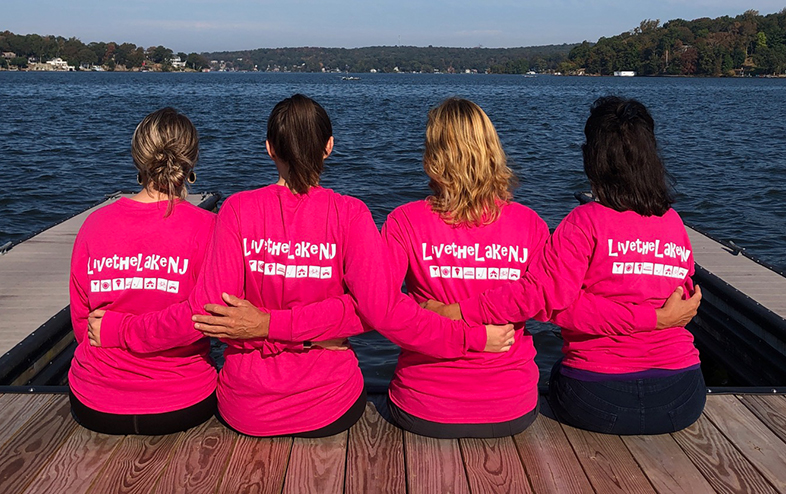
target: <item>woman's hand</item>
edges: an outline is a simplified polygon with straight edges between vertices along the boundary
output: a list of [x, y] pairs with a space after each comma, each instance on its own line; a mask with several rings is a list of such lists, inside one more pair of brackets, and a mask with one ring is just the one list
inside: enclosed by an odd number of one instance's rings
[[204, 305], [204, 310], [213, 315], [195, 315], [191, 317], [195, 323], [194, 328], [209, 337], [233, 339], [251, 339], [268, 337], [270, 315], [261, 311], [248, 301], [223, 292], [222, 298], [227, 305], [213, 304]]
[[687, 299], [683, 300], [684, 288], [678, 287], [675, 291], [666, 301], [662, 308], [656, 309], [657, 319], [657, 324], [656, 329], [661, 329], [686, 326], [697, 313], [702, 296], [700, 287], [696, 284], [693, 296]]
[[90, 346], [101, 347], [101, 341], [100, 336], [102, 319], [105, 313], [105, 310], [93, 310], [88, 317], [88, 338]]
[[515, 335], [514, 329], [512, 324], [507, 324], [503, 326], [491, 325], [486, 325], [487, 337], [485, 352], [498, 353], [502, 353], [510, 350], [515, 341], [514, 335]]
[[351, 346], [348, 339], [344, 338], [337, 338], [328, 340], [320, 341], [316, 341], [312, 342], [312, 346], [332, 351], [344, 351], [349, 350]]
[[462, 318], [460, 307], [458, 303], [447, 305], [435, 300], [427, 300], [419, 305], [426, 309], [448, 318], [452, 320], [461, 320]]

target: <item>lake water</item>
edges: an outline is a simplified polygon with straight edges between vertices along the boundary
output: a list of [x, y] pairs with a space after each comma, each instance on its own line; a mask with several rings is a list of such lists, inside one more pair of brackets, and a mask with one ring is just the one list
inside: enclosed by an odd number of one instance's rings
[[[334, 124], [335, 149], [323, 176], [323, 185], [366, 201], [380, 226], [388, 212], [403, 203], [425, 197], [429, 192], [420, 161], [427, 110], [449, 96], [467, 97], [482, 106], [494, 123], [521, 183], [514, 198], [536, 210], [553, 227], [577, 204], [572, 193], [589, 189], [582, 167], [580, 147], [589, 106], [598, 96], [612, 94], [638, 98], [648, 106], [654, 117], [665, 163], [676, 180], [677, 200], [675, 206], [686, 222], [722, 240], [730, 240], [781, 271], [786, 271], [786, 118], [786, 80], [768, 79], [599, 78], [468, 75], [362, 74], [359, 81], [343, 81], [334, 74], [13, 73], [0, 73], [0, 245], [19, 240], [85, 208], [113, 191], [138, 189], [129, 149], [134, 126], [148, 113], [163, 106], [174, 106], [190, 117], [200, 132], [201, 151], [194, 191], [219, 191], [224, 195], [265, 185], [276, 179], [275, 168], [264, 152], [265, 119], [276, 102], [298, 91], [314, 98], [326, 108]], [[396, 360], [396, 348], [374, 333], [353, 342], [372, 388], [382, 386]], [[541, 369], [545, 372], [559, 353], [560, 343], [548, 325], [533, 325]]]

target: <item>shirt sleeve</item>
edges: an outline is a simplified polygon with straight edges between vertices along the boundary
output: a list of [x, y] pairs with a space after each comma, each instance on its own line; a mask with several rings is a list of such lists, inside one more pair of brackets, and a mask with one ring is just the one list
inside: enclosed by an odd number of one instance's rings
[[[357, 308], [362, 320], [401, 347], [439, 358], [455, 358], [464, 356], [468, 350], [483, 351], [486, 343], [486, 331], [482, 325], [469, 326], [462, 321], [451, 321], [419, 307], [413, 300], [403, 294], [387, 259], [387, 250], [367, 208], [363, 205], [350, 219], [345, 229], [344, 262], [345, 283], [357, 302]], [[300, 312], [311, 311], [315, 317], [319, 314], [327, 301], [323, 301], [291, 309], [293, 313], [292, 320], [305, 317]], [[286, 322], [287, 318], [277, 318], [274, 310], [271, 319], [271, 331], [275, 322]]]
[[572, 221], [570, 215], [558, 227], [546, 243], [540, 256], [533, 260], [525, 275], [518, 280], [474, 296], [460, 302], [462, 316], [469, 324], [492, 323], [490, 324], [519, 323], [531, 318], [547, 321], [556, 311], [565, 309], [571, 305], [579, 295], [595, 244], [584, 231]]
[[86, 339], [88, 330], [88, 315], [90, 312], [89, 301], [86, 287], [89, 286], [89, 280], [87, 276], [87, 269], [88, 257], [87, 248], [80, 231], [76, 238], [71, 257], [69, 289], [71, 320], [75, 338], [79, 345]]
[[563, 311], [555, 311], [551, 316], [551, 321], [560, 327], [571, 329], [585, 334], [598, 335], [625, 335], [638, 332], [655, 330], [657, 325], [657, 316], [654, 307], [646, 304], [642, 305], [629, 303], [620, 303], [582, 290], [572, 305]]

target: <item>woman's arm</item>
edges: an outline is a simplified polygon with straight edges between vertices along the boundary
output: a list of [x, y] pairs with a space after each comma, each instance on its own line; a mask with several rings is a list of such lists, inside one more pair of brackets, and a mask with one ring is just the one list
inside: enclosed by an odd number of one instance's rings
[[[468, 350], [483, 351], [489, 344], [492, 351], [504, 351], [510, 347], [501, 343], [508, 342], [513, 332], [511, 326], [497, 327], [469, 326], [461, 322], [452, 322], [421, 309], [416, 303], [402, 293], [387, 259], [387, 250], [365, 205], [358, 207], [346, 228], [345, 254], [344, 263], [345, 280], [350, 292], [356, 300], [361, 319], [400, 346], [439, 358], [455, 358], [465, 355]], [[317, 318], [325, 302], [320, 302], [291, 309], [292, 316], [277, 318], [278, 311], [272, 311], [271, 324], [311, 317], [304, 313], [310, 312]]]
[[87, 246], [83, 239], [81, 229], [75, 240], [71, 258], [69, 288], [71, 320], [75, 338], [79, 345], [88, 337], [88, 315], [90, 311], [89, 303], [86, 288], [89, 284], [86, 267], [88, 262]]

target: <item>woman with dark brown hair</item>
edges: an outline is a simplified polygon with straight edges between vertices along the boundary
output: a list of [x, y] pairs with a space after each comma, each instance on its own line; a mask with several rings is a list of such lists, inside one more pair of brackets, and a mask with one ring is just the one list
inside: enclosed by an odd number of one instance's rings
[[[659, 156], [652, 117], [639, 101], [605, 96], [594, 103], [585, 127], [584, 168], [597, 201], [575, 208], [555, 230], [540, 256], [521, 279], [438, 311], [471, 322], [521, 322], [529, 318], [550, 319], [562, 328], [564, 358], [555, 365], [551, 375], [549, 401], [560, 420], [577, 427], [610, 434], [657, 434], [681, 430], [696, 421], [703, 410], [706, 391], [692, 334], [684, 328], [690, 317], [669, 323], [652, 321], [633, 329], [608, 324], [609, 313], [599, 312], [591, 319], [581, 318], [571, 309], [582, 292], [619, 302], [659, 308], [677, 289], [689, 294], [695, 291], [690, 277], [694, 271], [692, 248], [680, 216], [671, 207], [672, 199], [665, 168]], [[700, 299], [700, 290], [696, 287], [695, 303]]]

